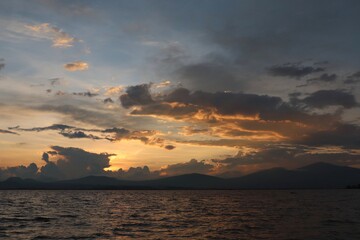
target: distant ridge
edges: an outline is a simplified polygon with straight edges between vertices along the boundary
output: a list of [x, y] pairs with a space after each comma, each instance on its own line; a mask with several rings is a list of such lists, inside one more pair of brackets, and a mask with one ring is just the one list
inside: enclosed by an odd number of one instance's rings
[[129, 181], [103, 176], [89, 176], [77, 179], [49, 182], [41, 181], [32, 179], [10, 178], [4, 181], [0, 182], [0, 189], [302, 189], [343, 188], [350, 186], [357, 186], [360, 182], [360, 169], [320, 162], [293, 170], [289, 170], [282, 168], [276, 168], [264, 170], [240, 177], [227, 179], [195, 173], [143, 181]]

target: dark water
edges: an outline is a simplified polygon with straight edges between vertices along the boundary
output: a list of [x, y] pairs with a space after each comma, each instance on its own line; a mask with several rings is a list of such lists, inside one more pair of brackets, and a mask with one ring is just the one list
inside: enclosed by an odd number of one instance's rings
[[145, 239], [299, 239], [360, 239], [360, 190], [333, 190], [307, 191], [303, 190], [287, 191], [258, 191], [0, 191], [0, 239], [126, 239], [130, 238]]

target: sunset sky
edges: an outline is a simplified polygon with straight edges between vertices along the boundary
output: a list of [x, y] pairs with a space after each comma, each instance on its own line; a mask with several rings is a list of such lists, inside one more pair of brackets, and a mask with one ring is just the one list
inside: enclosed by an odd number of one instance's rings
[[142, 179], [196, 172], [214, 175], [235, 176], [273, 167], [293, 168], [320, 161], [360, 168], [360, 14], [360, 1], [285, 1], [151, 0], [87, 1], [15, 0], [0, 2], [0, 179], [12, 176], [66, 179], [91, 175], [106, 175], [130, 179]]

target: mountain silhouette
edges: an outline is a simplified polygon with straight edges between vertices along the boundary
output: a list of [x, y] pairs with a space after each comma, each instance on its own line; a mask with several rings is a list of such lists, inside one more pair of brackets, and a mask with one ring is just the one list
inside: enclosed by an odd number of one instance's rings
[[348, 186], [357, 186], [360, 182], [360, 169], [326, 163], [316, 163], [293, 170], [289, 170], [282, 168], [275, 168], [264, 170], [240, 177], [227, 179], [195, 173], [143, 181], [132, 181], [124, 180], [103, 176], [89, 176], [77, 179], [48, 182], [31, 179], [10, 178], [0, 183], [0, 189], [288, 189], [292, 188], [296, 189], [345, 188]]
[[278, 189], [287, 188], [342, 188], [348, 185], [360, 182], [360, 169], [344, 166], [340, 166], [327, 163], [319, 162], [300, 168], [293, 170], [289, 170], [282, 168], [275, 168], [262, 171], [238, 178], [230, 179], [230, 186], [237, 188], [280, 188]]

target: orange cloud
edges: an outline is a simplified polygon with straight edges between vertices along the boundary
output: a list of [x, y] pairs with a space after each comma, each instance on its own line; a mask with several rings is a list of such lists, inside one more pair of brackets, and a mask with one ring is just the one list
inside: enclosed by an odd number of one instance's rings
[[59, 28], [51, 25], [48, 23], [41, 23], [43, 24], [33, 25], [25, 25], [25, 27], [33, 32], [36, 36], [37, 37], [51, 40], [53, 43], [52, 47], [65, 48], [72, 47], [74, 43], [80, 41], [74, 37], [70, 36], [70, 35]]
[[89, 64], [85, 62], [81, 61], [76, 61], [74, 62], [65, 64], [64, 67], [67, 71], [83, 71], [88, 69], [89, 68]]

